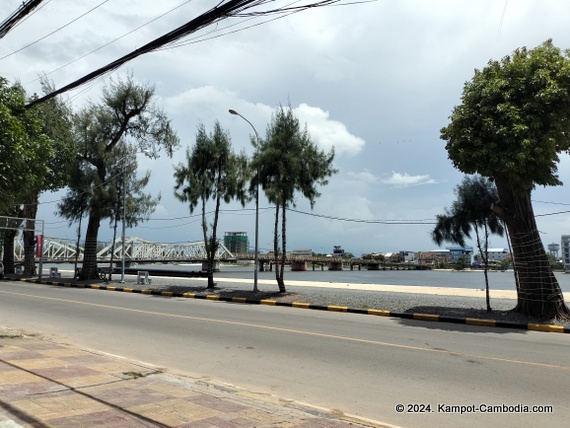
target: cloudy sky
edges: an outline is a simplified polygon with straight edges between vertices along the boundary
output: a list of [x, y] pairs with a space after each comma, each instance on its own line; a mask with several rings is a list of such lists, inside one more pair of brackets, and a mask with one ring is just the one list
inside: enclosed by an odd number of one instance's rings
[[[356, 255], [364, 253], [436, 249], [429, 236], [436, 215], [442, 213], [455, 199], [454, 190], [464, 176], [451, 165], [439, 133], [461, 96], [463, 84], [491, 59], [499, 59], [521, 46], [532, 48], [550, 38], [561, 48], [570, 48], [570, 3], [566, 0], [488, 0], [472, 1], [381, 0], [364, 3], [314, 9], [277, 19], [243, 17], [224, 21], [203, 30], [169, 48], [141, 56], [104, 78], [63, 95], [76, 108], [99, 99], [104, 82], [131, 73], [138, 82], [155, 85], [158, 103], [164, 107], [182, 143], [172, 159], [164, 156], [155, 161], [138, 155], [140, 170], [153, 170], [148, 192], [161, 193], [162, 200], [151, 220], [126, 234], [160, 242], [201, 241], [198, 218], [173, 196], [173, 166], [184, 160], [187, 148], [193, 144], [199, 122], [211, 130], [216, 119], [230, 133], [235, 150], [250, 153], [251, 127], [239, 117], [228, 114], [228, 108], [236, 109], [254, 125], [262, 137], [276, 106], [290, 104], [317, 144], [324, 149], [336, 148], [335, 174], [312, 210], [302, 197], [288, 216], [288, 248], [293, 249], [310, 248], [317, 252], [331, 252], [335, 244]], [[159, 2], [136, 0], [51, 0], [0, 40], [0, 74], [12, 82], [20, 81], [29, 93], [39, 92], [38, 76], [46, 73], [58, 89], [200, 15], [215, 3], [210, 0], [163, 0]], [[544, 243], [559, 242], [561, 234], [570, 234], [570, 197], [565, 186], [537, 190], [533, 194], [535, 212]], [[73, 238], [76, 229], [54, 215], [61, 193], [43, 194], [38, 217], [46, 221], [46, 236]], [[219, 231], [246, 231], [253, 242], [254, 206], [224, 205]], [[273, 209], [263, 196], [260, 203], [260, 249], [272, 248]], [[563, 183], [570, 184], [570, 161], [563, 155], [559, 170]], [[21, 4], [21, 0], [4, 0], [0, 20], [4, 19]], [[99, 239], [108, 241], [112, 235], [107, 222], [103, 222]], [[507, 247], [505, 238], [492, 237], [492, 247]], [[296, 2], [276, 0], [272, 7]]]

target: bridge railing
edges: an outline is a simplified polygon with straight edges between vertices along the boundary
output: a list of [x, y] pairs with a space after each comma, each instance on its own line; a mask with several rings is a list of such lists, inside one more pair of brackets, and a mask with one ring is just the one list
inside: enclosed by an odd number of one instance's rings
[[[202, 260], [206, 259], [206, 253], [203, 241], [184, 243], [157, 243], [136, 237], [126, 238], [125, 247], [125, 260], [130, 261], [142, 260], [149, 261], [156, 261], [167, 260], [171, 261]], [[83, 259], [84, 248], [70, 240], [55, 238], [43, 237], [43, 258], [47, 261], [65, 261], [70, 262]], [[123, 253], [122, 241], [117, 240], [113, 249], [112, 243], [99, 243], [98, 248], [97, 259], [101, 261], [110, 261], [113, 253], [113, 260], [121, 260]], [[16, 262], [24, 262], [24, 248], [23, 241], [20, 237], [15, 240], [14, 253]], [[236, 257], [227, 249], [223, 243], [219, 241], [219, 247], [215, 259], [224, 260], [232, 260]]]

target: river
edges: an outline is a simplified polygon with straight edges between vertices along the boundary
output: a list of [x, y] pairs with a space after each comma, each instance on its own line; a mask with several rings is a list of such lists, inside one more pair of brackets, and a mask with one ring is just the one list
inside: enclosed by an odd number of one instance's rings
[[[285, 269], [285, 280], [344, 283], [424, 286], [475, 289], [481, 289], [485, 287], [483, 271], [423, 270], [419, 271], [401, 270], [384, 271], [352, 270], [334, 271], [322, 270], [292, 271]], [[499, 290], [515, 290], [515, 283], [513, 271], [488, 271], [490, 289]], [[244, 279], [253, 278], [253, 266], [222, 264], [219, 272], [215, 272], [215, 277]], [[142, 270], [149, 269], [158, 269], [198, 271], [202, 268], [200, 264], [156, 264], [154, 265], [140, 265], [136, 267]], [[563, 292], [570, 292], [570, 274], [555, 272], [556, 277]], [[65, 272], [73, 272], [73, 265], [69, 264], [61, 265], [44, 265], [44, 276], [49, 275], [49, 266], [55, 266]], [[258, 272], [258, 280], [274, 280], [275, 272]]]

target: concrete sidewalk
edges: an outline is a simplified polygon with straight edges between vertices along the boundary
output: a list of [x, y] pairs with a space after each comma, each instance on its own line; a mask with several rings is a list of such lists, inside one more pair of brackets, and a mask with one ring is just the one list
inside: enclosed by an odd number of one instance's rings
[[145, 365], [89, 350], [80, 349], [30, 336], [24, 336], [0, 329], [0, 428], [37, 427], [115, 427], [119, 428], [142, 427], [303, 427], [335, 427], [388, 426], [376, 422], [359, 419], [334, 411], [319, 409], [291, 401], [253, 394], [233, 387], [166, 373]]

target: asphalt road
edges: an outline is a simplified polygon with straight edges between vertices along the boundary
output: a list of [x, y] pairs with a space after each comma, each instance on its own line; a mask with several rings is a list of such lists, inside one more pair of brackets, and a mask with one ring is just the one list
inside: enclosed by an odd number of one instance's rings
[[[330, 312], [163, 297], [0, 281], [0, 325], [41, 334], [62, 341], [100, 350], [195, 376], [228, 383], [260, 393], [268, 393], [405, 427], [473, 426], [478, 423], [488, 426], [565, 426], [570, 416], [568, 401], [570, 374], [570, 336], [563, 334], [490, 328]], [[552, 406], [552, 413], [524, 413], [516, 412], [537, 406]], [[486, 405], [476, 413], [468, 412], [481, 404]], [[403, 404], [404, 412], [395, 411], [399, 404]], [[489, 406], [498, 406], [491, 414]]]

